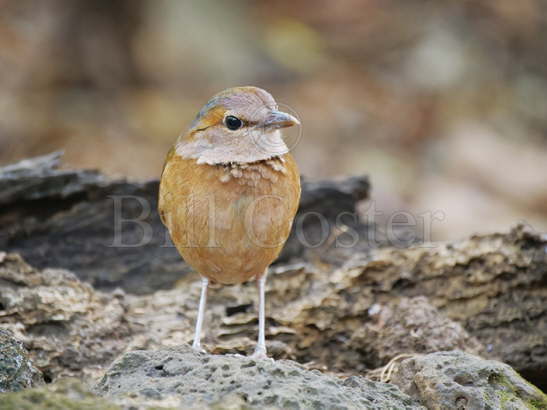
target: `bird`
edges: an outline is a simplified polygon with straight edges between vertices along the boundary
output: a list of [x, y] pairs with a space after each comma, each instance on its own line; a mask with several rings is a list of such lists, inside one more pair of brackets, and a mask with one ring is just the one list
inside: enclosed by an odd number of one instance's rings
[[187, 132], [180, 135], [167, 154], [160, 180], [158, 210], [162, 221], [180, 255], [201, 277], [201, 290], [192, 348], [202, 352], [201, 337], [209, 283], [229, 285], [256, 280], [258, 295], [258, 336], [253, 358], [267, 358], [265, 339], [265, 287], [268, 267], [278, 256], [289, 236], [298, 207], [301, 191], [299, 169], [280, 132], [283, 128], [300, 125], [300, 121], [295, 116], [279, 110], [278, 105], [269, 92], [255, 86], [241, 86], [227, 89], [213, 96], [198, 113]]

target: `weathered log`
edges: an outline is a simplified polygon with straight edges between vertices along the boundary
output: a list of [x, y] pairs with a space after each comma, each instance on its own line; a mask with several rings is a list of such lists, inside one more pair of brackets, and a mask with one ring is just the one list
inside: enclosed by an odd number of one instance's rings
[[[110, 180], [95, 171], [58, 169], [61, 153], [26, 160], [0, 169], [0, 250], [19, 252], [32, 265], [39, 268], [53, 267], [69, 269], [82, 279], [101, 289], [121, 288], [132, 293], [142, 294], [169, 288], [190, 270], [173, 246], [157, 213], [158, 179], [140, 183], [121, 180]], [[302, 255], [305, 249], [301, 239], [303, 234], [306, 243], [318, 244], [333, 232], [323, 232], [321, 222], [330, 228], [338, 225], [337, 216], [343, 214], [356, 214], [356, 203], [368, 196], [369, 185], [367, 177], [351, 177], [340, 181], [304, 182], [300, 209], [290, 238], [278, 261], [284, 261]], [[362, 231], [369, 229], [356, 218], [345, 218], [343, 223], [353, 229]], [[324, 220], [320, 220], [309, 212], [320, 214]], [[294, 231], [300, 229], [300, 238]]]

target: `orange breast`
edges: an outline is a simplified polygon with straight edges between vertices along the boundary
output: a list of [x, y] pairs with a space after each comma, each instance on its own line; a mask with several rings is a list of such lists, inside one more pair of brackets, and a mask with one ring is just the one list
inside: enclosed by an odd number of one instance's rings
[[300, 182], [297, 167], [291, 155], [287, 154], [280, 158], [244, 165], [232, 166], [197, 164], [195, 160], [181, 158], [171, 151], [166, 162], [160, 185], [159, 202], [159, 211], [175, 245], [187, 263], [201, 274], [214, 281], [226, 284], [240, 283], [263, 274], [265, 270], [278, 255], [288, 237], [299, 202], [300, 192]]

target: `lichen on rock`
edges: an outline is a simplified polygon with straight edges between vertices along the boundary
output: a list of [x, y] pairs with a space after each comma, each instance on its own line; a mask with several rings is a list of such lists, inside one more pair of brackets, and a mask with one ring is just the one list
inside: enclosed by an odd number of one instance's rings
[[547, 409], [547, 396], [534, 386], [529, 383], [507, 364], [492, 360], [486, 360], [476, 356], [459, 351], [448, 351], [415, 356], [402, 361], [396, 366], [391, 378], [391, 382], [400, 387], [402, 391], [419, 400], [429, 408], [434, 410], [449, 409], [521, 409], [525, 410], [534, 409], [540, 410]]
[[62, 379], [55, 383], [40, 387], [2, 395], [0, 402], [0, 410], [122, 410], [122, 407], [116, 404], [97, 396], [93, 393], [79, 380], [70, 378]]
[[41, 372], [36, 368], [30, 359], [28, 352], [24, 347], [22, 343], [14, 337], [13, 333], [7, 330], [0, 329], [0, 393], [17, 391], [40, 385], [44, 383]]

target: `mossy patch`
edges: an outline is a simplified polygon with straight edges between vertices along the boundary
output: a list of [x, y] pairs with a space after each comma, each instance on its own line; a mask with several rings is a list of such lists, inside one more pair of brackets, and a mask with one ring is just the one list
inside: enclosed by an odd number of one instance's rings
[[[497, 396], [498, 400], [493, 401], [494, 403], [499, 402], [502, 409], [509, 408], [513, 408], [519, 405], [524, 405], [531, 410], [547, 410], [547, 395], [534, 386], [523, 379], [519, 380], [519, 383], [525, 383], [530, 391], [526, 391], [516, 386], [506, 374], [496, 372], [488, 375], [488, 383], [496, 389], [495, 394]], [[521, 376], [515, 371], [513, 371], [515, 375]], [[529, 393], [534, 392], [534, 397]]]
[[86, 389], [79, 380], [72, 379], [64, 379], [54, 384], [43, 387], [25, 390], [17, 392], [3, 394], [0, 403], [0, 410], [100, 410], [121, 410], [121, 407], [95, 395]]

